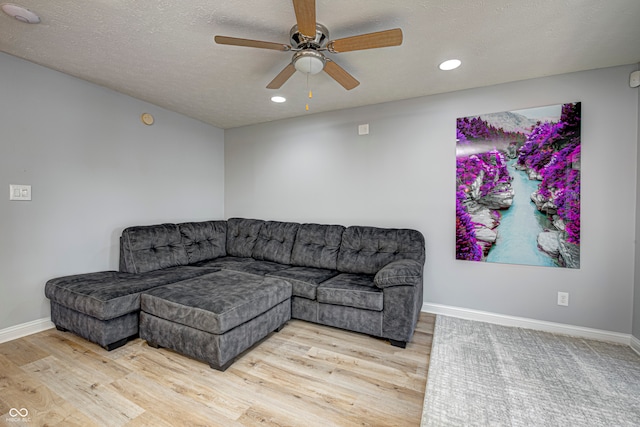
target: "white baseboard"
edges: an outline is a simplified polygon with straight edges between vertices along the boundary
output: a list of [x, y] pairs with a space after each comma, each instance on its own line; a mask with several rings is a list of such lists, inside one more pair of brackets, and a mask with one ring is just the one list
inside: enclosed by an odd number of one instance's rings
[[51, 322], [50, 318], [44, 318], [14, 326], [0, 330], [0, 343], [2, 343], [16, 339], [39, 332], [55, 327], [55, 325]]
[[[629, 345], [640, 354], [640, 341], [631, 335], [608, 331], [564, 324], [506, 315], [445, 305], [430, 303], [423, 303], [422, 311], [430, 313], [489, 323], [497, 324], [505, 326], [518, 327], [578, 337]], [[636, 348], [633, 347], [632, 338], [635, 340]]]
[[639, 355], [640, 355], [640, 339], [639, 339], [632, 335], [631, 337], [630, 344], [631, 348]]

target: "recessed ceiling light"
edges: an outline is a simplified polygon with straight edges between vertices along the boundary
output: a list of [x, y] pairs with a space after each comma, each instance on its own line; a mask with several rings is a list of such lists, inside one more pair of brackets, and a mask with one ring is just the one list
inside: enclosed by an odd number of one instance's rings
[[36, 24], [40, 23], [40, 19], [38, 15], [31, 11], [20, 6], [14, 4], [4, 3], [2, 7], [3, 12], [8, 15], [19, 21], [26, 23], [32, 24]]
[[447, 60], [441, 63], [439, 66], [440, 69], [446, 71], [452, 70], [457, 68], [461, 65], [461, 61], [457, 59], [450, 59], [452, 60]]
[[273, 96], [271, 99], [272, 102], [279, 103], [284, 103], [286, 100], [286, 98], [282, 96]]

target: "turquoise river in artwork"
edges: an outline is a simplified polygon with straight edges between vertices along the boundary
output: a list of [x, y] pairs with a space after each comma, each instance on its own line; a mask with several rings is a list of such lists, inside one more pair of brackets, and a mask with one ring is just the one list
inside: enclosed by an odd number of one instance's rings
[[[531, 200], [530, 195], [538, 189], [539, 181], [530, 180], [525, 172], [514, 169], [515, 160], [510, 160], [507, 167], [513, 179], [510, 183], [515, 193], [512, 206], [506, 210], [502, 211], [498, 235], [496, 243], [491, 249], [487, 257], [488, 262], [531, 265], [538, 266], [556, 266], [554, 260], [548, 255], [537, 248], [537, 238], [539, 233], [549, 228], [550, 223], [546, 216], [536, 209], [535, 205]], [[508, 240], [503, 236], [509, 236]]]

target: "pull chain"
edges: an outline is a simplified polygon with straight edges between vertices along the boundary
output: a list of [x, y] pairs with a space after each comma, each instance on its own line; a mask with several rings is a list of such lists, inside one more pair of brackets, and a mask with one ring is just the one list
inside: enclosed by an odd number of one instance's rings
[[[311, 99], [312, 99], [312, 92], [309, 88], [309, 75], [308, 72], [306, 76], [307, 82], [308, 98]], [[307, 103], [304, 110], [309, 111], [309, 104]]]

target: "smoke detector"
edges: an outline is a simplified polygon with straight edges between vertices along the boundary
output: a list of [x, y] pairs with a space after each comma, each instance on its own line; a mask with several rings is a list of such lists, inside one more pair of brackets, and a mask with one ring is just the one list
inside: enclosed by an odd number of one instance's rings
[[39, 16], [33, 12], [27, 9], [17, 5], [8, 3], [4, 3], [1, 7], [4, 13], [23, 23], [36, 24], [41, 22]]

